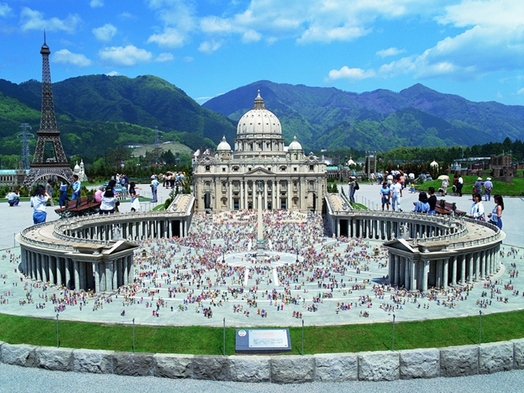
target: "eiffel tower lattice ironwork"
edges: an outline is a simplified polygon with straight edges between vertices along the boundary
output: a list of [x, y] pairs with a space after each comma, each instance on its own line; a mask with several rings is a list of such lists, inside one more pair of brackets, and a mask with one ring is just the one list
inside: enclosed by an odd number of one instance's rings
[[54, 176], [62, 178], [70, 184], [73, 182], [73, 172], [68, 161], [63, 148], [60, 137], [60, 132], [57, 127], [52, 90], [51, 77], [49, 59], [50, 50], [46, 43], [46, 38], [44, 32], [44, 43], [41, 48], [40, 52], [42, 56], [42, 99], [40, 128], [37, 132], [37, 142], [35, 151], [28, 175], [23, 184], [29, 187], [41, 178], [46, 178]]

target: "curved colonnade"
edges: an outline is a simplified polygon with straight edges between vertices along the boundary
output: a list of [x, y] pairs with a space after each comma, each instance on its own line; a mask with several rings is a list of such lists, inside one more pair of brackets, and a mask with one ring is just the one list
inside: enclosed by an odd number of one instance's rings
[[463, 285], [486, 279], [497, 272], [500, 266], [498, 259], [501, 244], [505, 237], [505, 233], [493, 225], [460, 216], [428, 216], [427, 214], [389, 211], [352, 210], [347, 202], [338, 194], [330, 194], [326, 199], [326, 216], [332, 232], [335, 236], [355, 237], [373, 240], [382, 240], [389, 253], [388, 272], [391, 285], [424, 292], [431, 288], [439, 288], [446, 289], [450, 286]]
[[109, 215], [97, 215], [66, 219], [40, 224], [25, 229], [16, 237], [21, 247], [21, 271], [33, 279], [64, 286], [70, 289], [81, 289], [98, 292], [117, 290], [121, 286], [134, 281], [133, 253], [139, 247], [135, 241], [140, 239], [182, 237], [186, 236], [191, 222], [193, 197], [188, 195], [179, 195], [166, 211], [145, 213], [141, 212]]
[[[339, 194], [330, 194], [326, 199], [325, 211], [328, 225], [334, 235], [384, 241], [384, 245], [389, 251], [388, 272], [391, 284], [410, 290], [426, 291], [430, 288], [446, 288], [450, 285], [462, 285], [485, 279], [499, 270], [498, 254], [505, 234], [493, 225], [461, 217], [441, 216], [431, 216], [414, 213], [362, 210], [352, 210]], [[181, 237], [186, 236], [191, 222], [194, 199], [188, 195], [179, 195], [167, 211], [160, 212], [136, 213], [68, 219], [38, 225], [27, 228], [18, 235], [17, 239], [21, 246], [22, 271], [31, 278], [74, 289], [101, 291], [112, 291], [134, 280], [133, 253], [138, 248], [137, 239]], [[333, 209], [341, 205], [344, 209]]]

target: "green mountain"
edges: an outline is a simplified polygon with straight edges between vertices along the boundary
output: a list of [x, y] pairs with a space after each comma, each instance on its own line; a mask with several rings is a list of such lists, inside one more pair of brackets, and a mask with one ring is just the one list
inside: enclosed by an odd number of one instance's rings
[[398, 147], [429, 146], [471, 145], [502, 141], [507, 138], [524, 140], [524, 107], [503, 105], [495, 102], [471, 102], [459, 96], [439, 93], [420, 84], [415, 85], [398, 93], [383, 89], [359, 94], [347, 92], [332, 88], [309, 87], [301, 85], [279, 84], [268, 81], [258, 81], [207, 101], [203, 106], [237, 121], [244, 112], [250, 108], [259, 89], [267, 107], [280, 118], [285, 139], [290, 142], [295, 134], [306, 150], [317, 150], [321, 148], [335, 149], [341, 146], [345, 146], [360, 150], [387, 150]]
[[[161, 141], [175, 141], [187, 145], [193, 150], [203, 146], [213, 145], [224, 135], [230, 139], [234, 138], [236, 130], [232, 121], [214, 112], [200, 106], [180, 89], [160, 78], [148, 75], [138, 77], [133, 79], [122, 76], [91, 75], [69, 79], [53, 84], [53, 94], [58, 125], [66, 154], [81, 154], [85, 156], [96, 156], [103, 155], [112, 148], [128, 145], [154, 143], [158, 128], [162, 133]], [[19, 85], [0, 79], [0, 154], [15, 154], [20, 152], [20, 140], [16, 137], [22, 122], [30, 123], [34, 132], [39, 129], [41, 97], [41, 83], [32, 80]]]
[[[342, 147], [350, 147], [354, 149], [383, 151], [398, 147], [425, 146], [469, 146], [505, 140], [524, 140], [524, 106], [508, 106], [493, 102], [472, 102], [455, 95], [443, 94], [418, 84], [397, 93], [383, 89], [359, 94], [328, 88], [313, 87], [259, 81], [239, 88], [213, 99], [200, 106], [180, 89], [161, 78], [149, 75], [132, 78], [121, 76], [92, 75], [68, 79], [52, 85], [58, 126], [67, 155], [81, 154], [84, 158], [102, 156], [114, 148], [129, 145], [154, 145], [157, 134], [161, 130], [161, 142], [171, 141], [188, 146], [193, 151], [199, 148], [216, 146], [224, 135], [231, 144], [236, 136], [236, 121], [252, 107], [259, 88], [266, 105], [281, 120], [284, 137], [289, 144], [295, 135], [307, 152], [324, 148], [332, 150]], [[40, 126], [41, 84], [34, 80], [16, 84], [0, 79], [0, 155], [19, 155], [21, 150], [20, 123], [29, 123], [34, 133]], [[30, 152], [34, 149], [35, 140], [31, 139]]]

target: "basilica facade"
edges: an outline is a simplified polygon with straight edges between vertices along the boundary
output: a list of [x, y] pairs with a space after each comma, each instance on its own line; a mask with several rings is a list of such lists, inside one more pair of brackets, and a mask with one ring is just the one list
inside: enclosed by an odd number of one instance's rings
[[195, 199], [195, 212], [221, 212], [234, 210], [255, 209], [260, 206], [264, 209], [280, 209], [306, 213], [311, 212], [320, 213], [327, 189], [326, 174], [326, 164], [318, 157], [311, 154], [305, 155], [300, 144], [295, 137], [289, 146], [285, 146], [280, 121], [271, 111], [267, 110], [259, 91], [253, 108], [242, 116], [238, 123], [237, 134], [233, 150], [224, 137], [214, 152], [195, 153], [193, 160], [193, 188]]

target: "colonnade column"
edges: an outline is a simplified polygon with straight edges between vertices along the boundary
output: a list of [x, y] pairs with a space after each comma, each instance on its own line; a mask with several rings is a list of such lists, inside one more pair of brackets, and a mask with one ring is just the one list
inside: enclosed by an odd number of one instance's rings
[[450, 258], [450, 259], [452, 266], [452, 281], [451, 283], [454, 287], [457, 283], [457, 279], [458, 261], [457, 256], [454, 256]]

